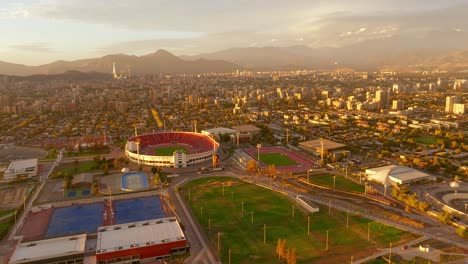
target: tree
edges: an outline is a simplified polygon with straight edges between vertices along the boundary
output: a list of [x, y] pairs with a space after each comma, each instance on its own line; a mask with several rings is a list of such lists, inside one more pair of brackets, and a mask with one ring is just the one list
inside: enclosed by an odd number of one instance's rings
[[153, 174], [153, 184], [156, 186], [160, 185], [160, 176], [158, 172], [157, 172]]
[[459, 235], [464, 238], [468, 238], [468, 228], [460, 227], [456, 230], [456, 231], [458, 235]]
[[75, 173], [78, 169], [78, 167], [79, 161], [80, 160], [76, 159], [73, 161]]
[[280, 259], [286, 259], [287, 252], [286, 245], [286, 240], [284, 239], [280, 239], [279, 242], [279, 250], [278, 254]]
[[247, 163], [246, 167], [246, 171], [250, 173], [253, 173], [257, 171], [257, 164], [255, 160], [249, 160]]
[[453, 215], [447, 212], [441, 212], [437, 214], [438, 219], [443, 222], [443, 223], [448, 224], [452, 221], [453, 217]]
[[281, 257], [281, 251], [282, 239], [279, 238], [277, 241], [276, 251], [275, 251], [278, 257], [279, 260]]
[[290, 251], [290, 253], [287, 260], [287, 264], [296, 264], [297, 260], [296, 253], [296, 248], [292, 248]]

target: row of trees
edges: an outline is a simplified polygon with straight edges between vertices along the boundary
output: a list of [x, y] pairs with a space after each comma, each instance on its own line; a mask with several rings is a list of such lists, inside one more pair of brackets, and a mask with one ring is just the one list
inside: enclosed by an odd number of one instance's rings
[[[412, 194], [409, 194], [409, 187], [406, 185], [404, 185], [400, 187], [394, 187], [391, 194], [394, 198], [404, 203], [408, 206], [415, 208], [424, 212], [426, 212], [429, 208], [430, 207], [428, 203], [421, 201], [417, 200], [416, 193]], [[407, 212], [410, 208], [406, 208]]]
[[278, 239], [276, 249], [276, 255], [277, 253], [279, 259], [282, 260], [288, 264], [296, 264], [297, 260], [296, 252], [296, 248], [287, 248], [286, 245], [286, 240], [284, 239]]

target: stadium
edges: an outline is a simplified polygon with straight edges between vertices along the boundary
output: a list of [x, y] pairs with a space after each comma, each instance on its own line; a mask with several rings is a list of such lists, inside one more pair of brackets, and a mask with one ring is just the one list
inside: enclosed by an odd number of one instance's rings
[[185, 132], [160, 132], [135, 136], [127, 140], [125, 150], [125, 154], [128, 159], [133, 162], [142, 165], [177, 168], [195, 166], [212, 160], [217, 151], [219, 144], [215, 140], [208, 136], [199, 133]]

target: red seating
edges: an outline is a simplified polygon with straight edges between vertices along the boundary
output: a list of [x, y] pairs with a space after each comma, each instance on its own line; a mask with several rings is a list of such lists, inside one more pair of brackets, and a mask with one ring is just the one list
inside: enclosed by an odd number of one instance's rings
[[[140, 150], [150, 153], [149, 146], [154, 146], [166, 144], [185, 144], [189, 145], [194, 149], [192, 154], [205, 152], [213, 150], [213, 143], [212, 139], [207, 136], [200, 134], [188, 132], [160, 132], [162, 133], [147, 134], [138, 136], [140, 139]], [[131, 141], [135, 140], [135, 136], [129, 140]]]

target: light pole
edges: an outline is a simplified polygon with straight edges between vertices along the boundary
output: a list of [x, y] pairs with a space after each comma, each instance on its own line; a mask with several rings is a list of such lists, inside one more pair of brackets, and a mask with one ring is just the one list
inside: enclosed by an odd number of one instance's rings
[[329, 236], [329, 232], [327, 229], [326, 234], [326, 251], [328, 251]]
[[370, 241], [370, 221], [368, 224], [368, 235], [367, 238], [368, 236], [368, 241]]
[[217, 235], [217, 243], [218, 241], [217, 245], [218, 255], [220, 251], [220, 232], [218, 232]]
[[390, 243], [389, 252], [389, 263], [391, 263], [392, 251], [392, 243]]
[[261, 144], [257, 144], [258, 153], [257, 154], [257, 159], [260, 165], [260, 148], [263, 146]]
[[139, 151], [140, 141], [138, 140], [136, 141], [137, 149], [137, 153], [138, 159], [137, 157], [138, 162], [137, 163], [139, 167], [140, 164], [140, 155]]

